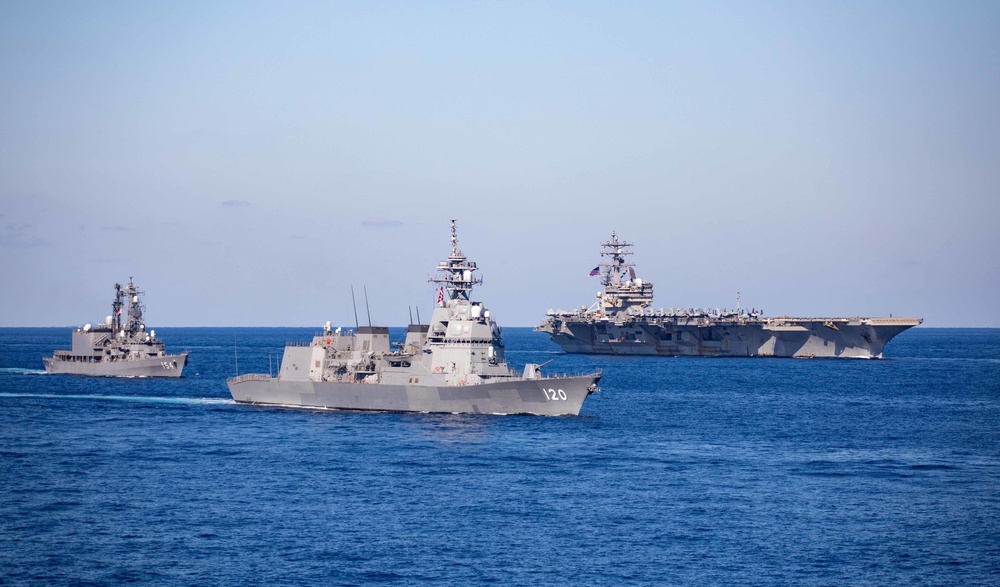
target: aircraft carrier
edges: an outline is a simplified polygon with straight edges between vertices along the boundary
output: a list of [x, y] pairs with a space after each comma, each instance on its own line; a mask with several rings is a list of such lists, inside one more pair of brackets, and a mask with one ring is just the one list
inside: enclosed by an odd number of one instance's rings
[[287, 344], [276, 377], [266, 374], [244, 374], [227, 380], [233, 399], [238, 403], [346, 410], [505, 414], [578, 415], [585, 399], [597, 389], [600, 373], [577, 376], [541, 376], [541, 365], [528, 363], [520, 373], [507, 366], [502, 331], [482, 303], [471, 300], [472, 287], [483, 281], [473, 273], [479, 268], [459, 250], [455, 220], [451, 220], [451, 255], [436, 266], [441, 276], [429, 280], [438, 285], [438, 303], [427, 325], [417, 323], [409, 325], [404, 341], [392, 350], [387, 327], [359, 326], [354, 330], [333, 329], [330, 322], [309, 342]]
[[140, 300], [144, 292], [139, 291], [130, 277], [128, 285], [115, 284], [115, 300], [112, 305], [112, 314], [106, 317], [104, 324], [94, 326], [88, 324], [73, 331], [71, 350], [56, 350], [53, 356], [42, 358], [46, 372], [82, 375], [119, 377], [158, 377], [179, 378], [187, 361], [187, 353], [168, 355], [163, 342], [157, 338], [154, 330], [146, 331], [143, 316], [144, 306]]
[[737, 292], [737, 310], [691, 308], [687, 309], [652, 309], [653, 284], [636, 276], [634, 263], [626, 260], [634, 244], [619, 240], [613, 231], [611, 240], [601, 244], [602, 261], [590, 274], [601, 277], [602, 289], [593, 305], [570, 311], [549, 310], [546, 319], [534, 330], [549, 333], [551, 339], [568, 353], [631, 355], [788, 357], [881, 358], [886, 344], [899, 333], [923, 322], [921, 318], [865, 317], [767, 317], [755, 310], [741, 309]]

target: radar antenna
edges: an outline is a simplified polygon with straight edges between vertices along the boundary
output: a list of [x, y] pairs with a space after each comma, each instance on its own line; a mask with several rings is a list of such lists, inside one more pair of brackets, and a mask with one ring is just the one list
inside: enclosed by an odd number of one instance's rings
[[598, 296], [604, 311], [624, 311], [630, 308], [642, 309], [648, 307], [652, 302], [652, 283], [637, 278], [635, 270], [635, 263], [627, 260], [627, 256], [634, 254], [630, 249], [634, 244], [619, 239], [617, 233], [613, 231], [611, 240], [601, 244], [602, 250], [599, 254], [610, 259], [598, 265], [603, 268], [602, 279], [603, 291]]
[[429, 282], [439, 284], [448, 291], [448, 300], [470, 300], [472, 286], [482, 284], [482, 278], [474, 276], [477, 267], [475, 262], [469, 261], [459, 248], [456, 224], [456, 219], [451, 219], [451, 233], [452, 251], [448, 259], [439, 263], [437, 270], [443, 272], [442, 276], [429, 279]]
[[367, 294], [367, 289], [365, 284], [364, 289], [364, 293], [368, 323], [369, 327], [371, 327], [370, 309]]
[[356, 300], [354, 292], [353, 285], [351, 285], [352, 303], [354, 309], [354, 313], [356, 325], [356, 329], [360, 329], [357, 313]]
[[113, 331], [115, 335], [122, 330], [121, 327], [121, 314], [122, 312], [124, 295], [121, 284], [116, 283], [115, 288], [116, 292], [115, 299], [113, 303], [112, 322]]
[[[116, 291], [115, 301], [113, 302], [112, 325], [114, 332], [119, 333], [124, 330], [130, 335], [134, 335], [144, 328], [143, 317], [144, 306], [140, 298], [145, 294], [135, 286], [132, 275], [130, 276], [129, 283], [125, 286], [116, 283], [115, 287]], [[124, 310], [126, 319], [121, 318]]]
[[610, 257], [610, 262], [599, 263], [605, 270], [603, 274], [602, 283], [605, 287], [621, 285], [621, 280], [622, 274], [627, 268], [636, 266], [633, 262], [626, 261], [625, 256], [635, 254], [627, 247], [632, 247], [633, 243], [619, 241], [616, 232], [613, 231], [611, 240], [601, 244], [602, 249], [600, 255]]

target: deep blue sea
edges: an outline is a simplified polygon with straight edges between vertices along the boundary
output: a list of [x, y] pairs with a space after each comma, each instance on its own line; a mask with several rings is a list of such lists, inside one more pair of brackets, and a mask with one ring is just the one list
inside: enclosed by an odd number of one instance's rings
[[543, 335], [519, 328], [504, 329], [511, 364], [552, 361], [546, 369], [573, 372], [603, 369], [602, 391], [588, 398], [579, 417], [483, 416], [308, 411], [235, 405], [224, 383], [234, 372], [237, 349], [240, 372], [266, 372], [287, 341], [309, 339], [312, 328], [156, 328], [170, 350], [191, 351], [182, 380], [110, 379], [43, 374], [41, 356], [69, 347], [70, 329], [0, 329], [0, 584], [309, 585], [429, 584], [568, 585], [1000, 585], [1000, 330], [916, 328], [889, 343], [884, 361], [566, 356]]

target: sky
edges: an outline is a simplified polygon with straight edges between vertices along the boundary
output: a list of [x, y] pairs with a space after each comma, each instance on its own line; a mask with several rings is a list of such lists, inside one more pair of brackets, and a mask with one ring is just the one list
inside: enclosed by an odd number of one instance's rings
[[734, 308], [739, 290], [743, 304], [776, 316], [917, 316], [929, 327], [1000, 327], [1000, 2], [198, 2], [0, 2], [0, 326], [78, 326], [109, 314], [115, 285], [132, 277], [145, 294], [149, 326], [313, 326], [354, 323], [351, 286], [376, 325], [405, 326], [412, 307], [429, 317], [435, 301], [434, 268], [450, 251], [450, 219], [458, 220], [459, 247], [480, 267], [484, 282], [474, 292], [502, 326], [536, 326], [548, 310], [590, 306], [601, 284], [589, 274], [612, 231], [633, 244], [637, 275], [654, 283], [655, 308]]

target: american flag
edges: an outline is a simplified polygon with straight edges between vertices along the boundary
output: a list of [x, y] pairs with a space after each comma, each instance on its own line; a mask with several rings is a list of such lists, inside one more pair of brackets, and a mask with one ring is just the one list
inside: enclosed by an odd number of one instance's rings
[[589, 274], [589, 276], [596, 276], [600, 275], [600, 267], [598, 266], [593, 269]]
[[443, 304], [444, 300], [444, 298], [443, 287], [439, 289], [437, 301], [438, 304]]

